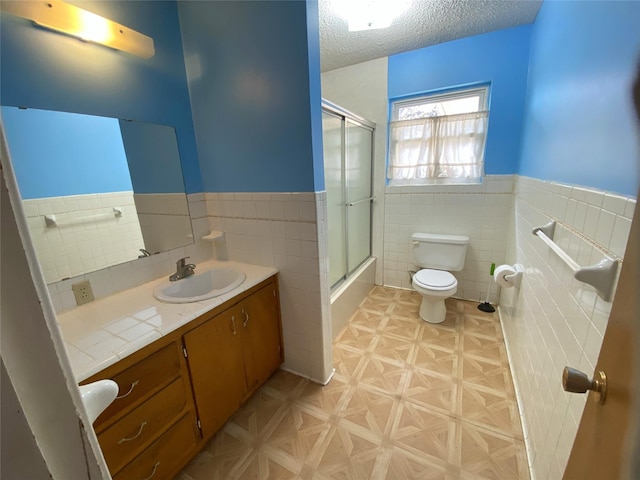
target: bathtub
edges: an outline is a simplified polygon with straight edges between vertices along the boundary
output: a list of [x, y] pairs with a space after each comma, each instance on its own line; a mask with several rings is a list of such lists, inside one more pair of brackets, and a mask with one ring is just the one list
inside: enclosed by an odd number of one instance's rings
[[331, 312], [333, 339], [339, 334], [365, 297], [374, 286], [375, 274], [376, 258], [372, 257], [366, 261], [344, 282], [331, 291]]

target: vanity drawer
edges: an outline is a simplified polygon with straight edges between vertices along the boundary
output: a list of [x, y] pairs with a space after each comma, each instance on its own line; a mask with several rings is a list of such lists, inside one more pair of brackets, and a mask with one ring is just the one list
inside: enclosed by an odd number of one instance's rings
[[111, 472], [116, 473], [131, 460], [162, 430], [176, 419], [185, 409], [187, 404], [186, 389], [183, 378], [179, 377], [165, 388], [131, 411], [113, 425], [108, 428], [98, 436], [102, 451]]
[[177, 343], [173, 342], [125, 370], [111, 377], [119, 386], [118, 396], [114, 401], [98, 418], [94, 424], [98, 432], [101, 424], [163, 384], [176, 377], [180, 374], [181, 362], [181, 352]]
[[195, 423], [195, 415], [190, 411], [165, 433], [115, 476], [113, 480], [138, 480], [149, 479], [160, 480], [172, 478], [177, 473], [177, 469], [183, 466], [185, 459], [192, 457], [199, 437]]

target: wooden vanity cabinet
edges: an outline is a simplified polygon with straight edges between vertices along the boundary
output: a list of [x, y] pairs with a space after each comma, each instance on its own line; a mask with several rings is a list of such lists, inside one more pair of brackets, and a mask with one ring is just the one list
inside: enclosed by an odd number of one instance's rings
[[194, 417], [187, 413], [176, 422], [160, 437], [117, 474], [112, 476], [114, 480], [148, 480], [152, 479], [164, 480], [173, 478], [180, 470], [195, 454], [199, 445], [200, 435], [195, 433]]
[[113, 379], [119, 386], [118, 398], [94, 421], [94, 427], [110, 472], [115, 480], [158, 479], [172, 479], [219, 429], [238, 408], [282, 364], [283, 356], [277, 278], [273, 276], [229, 301], [82, 382], [87, 383], [107, 378]]
[[238, 306], [242, 320], [241, 338], [247, 385], [250, 395], [267, 380], [283, 361], [280, 318], [278, 308], [277, 290], [275, 285], [269, 285], [262, 288], [246, 299]]
[[121, 361], [103, 371], [98, 375], [109, 375], [101, 378], [110, 378], [118, 384], [119, 388], [118, 396], [97, 419], [93, 424], [97, 427], [112, 423], [124, 413], [129, 411], [131, 406], [137, 405], [164, 385], [181, 376], [188, 374], [181, 350], [181, 343], [172, 341], [165, 345], [159, 346], [154, 344], [153, 348], [146, 347], [141, 351], [136, 353], [135, 357], [141, 357], [139, 361], [129, 366], [129, 362]]
[[247, 392], [242, 351], [241, 338], [239, 332], [240, 322], [235, 307], [219, 314], [183, 336], [187, 353], [193, 390], [196, 400], [203, 436], [207, 438], [213, 435], [240, 406]]
[[194, 394], [204, 439], [210, 438], [251, 394], [264, 383], [283, 361], [280, 321], [276, 282], [272, 281], [255, 291], [235, 305], [231, 307], [184, 335], [184, 341]]
[[112, 378], [119, 386], [118, 398], [94, 421], [94, 428], [111, 474], [115, 479], [144, 479], [154, 474], [153, 478], [171, 478], [197, 451], [201, 437], [198, 427], [190, 380], [180, 338], [166, 337], [155, 342], [88, 379], [86, 383], [106, 378]]

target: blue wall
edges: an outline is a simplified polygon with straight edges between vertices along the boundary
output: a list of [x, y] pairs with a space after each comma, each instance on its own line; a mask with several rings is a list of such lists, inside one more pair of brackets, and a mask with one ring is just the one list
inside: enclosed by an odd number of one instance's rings
[[485, 155], [485, 173], [490, 174], [516, 174], [520, 152], [529, 55], [531, 26], [527, 25], [466, 38], [391, 56], [388, 65], [388, 93], [390, 100], [455, 87], [490, 83], [490, 116]]
[[[323, 177], [313, 170], [320, 147], [315, 145], [312, 131], [320, 135], [320, 95], [318, 53], [311, 60], [307, 33], [308, 21], [315, 22], [317, 36], [317, 17], [307, 19], [307, 3], [298, 1], [243, 1], [239, 2], [180, 2], [179, 9], [193, 114], [204, 189], [216, 192], [311, 191], [323, 189]], [[313, 76], [318, 78], [311, 79], [310, 63], [314, 64]], [[318, 104], [312, 115], [312, 100]], [[319, 121], [315, 124], [311, 121], [316, 115]]]
[[311, 116], [311, 127], [312, 133], [313, 155], [314, 183], [316, 191], [320, 191], [325, 190], [324, 173], [322, 114], [321, 80], [320, 63], [320, 51], [318, 5], [317, 0], [306, 0], [307, 10], [307, 32], [309, 75], [309, 81]]
[[630, 89], [636, 65], [640, 59], [640, 2], [599, 2], [545, 2], [540, 10], [532, 33], [530, 73], [520, 174], [533, 177], [592, 187], [635, 196], [638, 190], [638, 163], [640, 156], [638, 125], [633, 112]]
[[29, 199], [108, 192], [131, 191], [132, 186], [117, 119], [38, 110], [22, 110], [12, 107], [2, 107], [2, 119], [22, 199]]
[[188, 192], [198, 192], [202, 190], [184, 63], [176, 2], [159, 1], [138, 2], [83, 2], [82, 7], [153, 37], [155, 43], [156, 55], [147, 60], [40, 28], [35, 27], [29, 21], [3, 13], [0, 19], [0, 104], [131, 119], [174, 126], [176, 130]]

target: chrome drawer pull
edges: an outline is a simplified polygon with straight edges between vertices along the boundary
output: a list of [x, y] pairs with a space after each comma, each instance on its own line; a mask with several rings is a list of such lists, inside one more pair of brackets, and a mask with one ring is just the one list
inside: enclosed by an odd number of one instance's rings
[[126, 394], [119, 396], [116, 397], [116, 399], [121, 399], [126, 397], [131, 394], [135, 386], [138, 385], [139, 381], [140, 380], [137, 380], [132, 383], [130, 388], [128, 392]]
[[242, 312], [243, 316], [245, 317], [243, 323], [243, 327], [247, 327], [247, 326], [249, 319], [249, 315], [245, 310], [243, 307]]
[[122, 443], [134, 440], [139, 437], [142, 433], [143, 430], [147, 423], [145, 420], [140, 426], [138, 431], [137, 434], [132, 437], [127, 438], [125, 437], [121, 439], [116, 443], [118, 444], [122, 444]]
[[235, 322], [235, 316], [233, 316], [231, 317], [232, 325], [232, 332], [235, 336], [237, 334]]
[[154, 466], [153, 471], [150, 476], [141, 480], [150, 480], [155, 474], [160, 464], [159, 460]]

